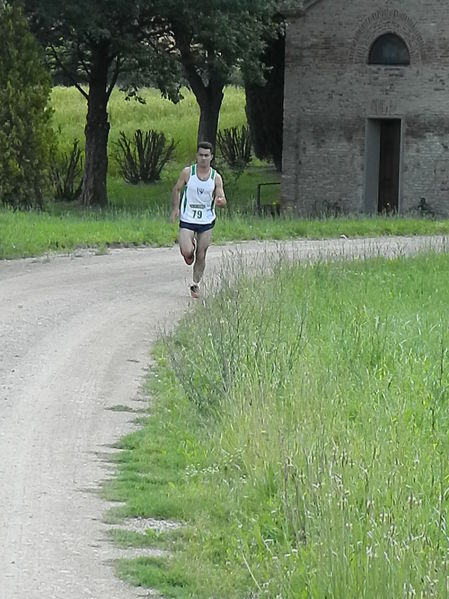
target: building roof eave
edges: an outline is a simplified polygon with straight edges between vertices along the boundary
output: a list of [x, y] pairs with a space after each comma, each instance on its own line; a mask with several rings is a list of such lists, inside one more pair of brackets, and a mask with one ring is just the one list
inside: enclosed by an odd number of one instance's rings
[[304, 16], [307, 11], [313, 6], [321, 2], [321, 0], [299, 0], [294, 7], [291, 1], [286, 0], [281, 7], [280, 11], [282, 15], [288, 18], [298, 18]]
[[304, 10], [306, 11], [313, 6], [321, 2], [321, 0], [305, 0], [305, 2], [303, 2], [304, 6]]
[[300, 0], [293, 5], [291, 1], [287, 0], [283, 2], [280, 8], [280, 12], [284, 17], [289, 18], [298, 18], [304, 15], [305, 13], [303, 0]]

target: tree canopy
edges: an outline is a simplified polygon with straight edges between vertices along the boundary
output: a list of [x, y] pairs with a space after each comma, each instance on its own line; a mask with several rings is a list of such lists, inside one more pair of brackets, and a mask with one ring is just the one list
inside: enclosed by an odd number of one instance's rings
[[271, 34], [276, 35], [276, 25], [271, 18], [279, 5], [279, 0], [214, 0], [200, 5], [194, 0], [181, 3], [177, 0], [160, 0], [155, 11], [169, 32], [168, 38], [172, 43], [170, 50], [177, 56], [183, 67], [184, 74], [198, 102], [200, 109], [200, 118], [197, 138], [215, 143], [219, 113], [223, 97], [224, 86], [229, 83], [234, 67], [244, 65], [248, 77], [253, 80], [261, 78], [261, 66], [260, 59], [267, 40]]

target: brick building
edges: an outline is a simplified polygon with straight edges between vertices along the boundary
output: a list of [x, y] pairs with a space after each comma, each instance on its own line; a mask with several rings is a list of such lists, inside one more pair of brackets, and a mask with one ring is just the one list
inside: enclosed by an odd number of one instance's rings
[[420, 209], [429, 209], [440, 215], [449, 215], [449, 9], [443, 0], [297, 0], [298, 6], [286, 12], [287, 23], [284, 117], [283, 172], [280, 198], [284, 206], [303, 214], [359, 212], [368, 213], [397, 211], [404, 214]]

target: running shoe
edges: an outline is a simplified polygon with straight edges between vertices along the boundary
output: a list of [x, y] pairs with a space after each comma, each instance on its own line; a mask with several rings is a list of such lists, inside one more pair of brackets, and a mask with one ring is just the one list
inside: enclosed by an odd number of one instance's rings
[[198, 299], [200, 296], [200, 290], [199, 285], [194, 283], [195, 284], [190, 285], [190, 289], [191, 297], [195, 299]]

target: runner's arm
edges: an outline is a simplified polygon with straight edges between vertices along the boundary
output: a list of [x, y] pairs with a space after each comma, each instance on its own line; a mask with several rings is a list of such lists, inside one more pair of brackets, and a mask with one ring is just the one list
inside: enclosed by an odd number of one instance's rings
[[172, 190], [171, 199], [171, 205], [170, 222], [173, 223], [179, 214], [179, 208], [180, 194], [183, 188], [186, 184], [188, 180], [189, 170], [188, 166], [181, 171], [181, 172], [177, 181]]
[[226, 199], [223, 186], [223, 181], [221, 175], [218, 173], [216, 173], [215, 182], [216, 180], [214, 193], [215, 205], [218, 207], [224, 207], [226, 204]]

